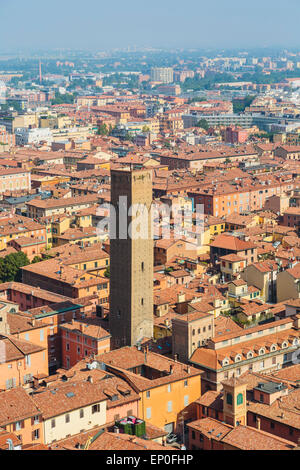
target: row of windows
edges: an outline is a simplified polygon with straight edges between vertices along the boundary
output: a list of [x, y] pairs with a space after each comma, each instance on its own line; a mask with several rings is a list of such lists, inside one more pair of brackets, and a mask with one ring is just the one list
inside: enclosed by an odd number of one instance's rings
[[[172, 386], [173, 385], [169, 384], [167, 386], [167, 392], [171, 392], [172, 390]], [[151, 392], [149, 391], [146, 392], [146, 397], [149, 398], [151, 397]], [[184, 387], [187, 387], [188, 385], [188, 380], [184, 380]]]
[[[168, 401], [167, 404], [167, 412], [172, 412], [173, 410], [173, 403], [172, 401]], [[147, 419], [151, 419], [152, 408], [150, 407], [149, 406], [146, 410], [146, 417]], [[184, 405], [185, 407], [189, 405], [189, 397], [190, 396], [186, 395], [184, 397]]]
[[[100, 411], [100, 404], [96, 404], [92, 406], [92, 414], [99, 413]], [[84, 418], [84, 409], [80, 409], [79, 412], [79, 417], [80, 419]], [[65, 417], [65, 423], [70, 423], [70, 414], [66, 414]], [[51, 428], [55, 428], [56, 426], [56, 419], [52, 419], [51, 422]]]
[[[205, 325], [202, 329], [202, 333], [205, 333], [206, 332], [206, 328]], [[192, 331], [192, 332], [193, 337], [196, 333], [196, 331], [194, 328]], [[201, 328], [198, 328], [197, 333], [200, 334], [201, 332]], [[208, 329], [210, 332], [211, 328], [211, 325], [208, 325]]]

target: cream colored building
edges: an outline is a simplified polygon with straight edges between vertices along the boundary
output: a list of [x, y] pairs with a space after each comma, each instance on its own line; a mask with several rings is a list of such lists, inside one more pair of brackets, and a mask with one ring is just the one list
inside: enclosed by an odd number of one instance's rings
[[79, 383], [72, 383], [61, 385], [57, 388], [48, 389], [33, 396], [35, 403], [42, 412], [43, 416], [43, 421], [44, 441], [46, 445], [56, 441], [105, 424], [106, 420], [107, 398], [104, 394], [99, 385], [87, 381]]

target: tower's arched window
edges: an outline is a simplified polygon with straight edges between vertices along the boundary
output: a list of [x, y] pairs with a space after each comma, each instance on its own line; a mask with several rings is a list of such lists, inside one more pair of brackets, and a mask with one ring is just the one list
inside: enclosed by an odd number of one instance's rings
[[241, 393], [240, 392], [237, 396], [237, 405], [239, 405], [243, 403], [243, 394]]
[[226, 400], [227, 404], [232, 405], [232, 395], [231, 393], [227, 393], [226, 398]]

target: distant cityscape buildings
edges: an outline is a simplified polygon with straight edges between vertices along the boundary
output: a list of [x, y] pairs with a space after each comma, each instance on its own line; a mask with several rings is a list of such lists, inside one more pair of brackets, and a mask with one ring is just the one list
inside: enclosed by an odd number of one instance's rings
[[300, 51], [206, 51], [135, 49], [97, 52], [64, 50], [29, 57], [3, 56], [0, 78], [4, 92], [0, 105], [0, 450], [112, 450], [117, 459], [119, 451], [155, 451], [154, 455], [185, 457], [199, 450], [291, 450], [300, 448], [300, 386]]

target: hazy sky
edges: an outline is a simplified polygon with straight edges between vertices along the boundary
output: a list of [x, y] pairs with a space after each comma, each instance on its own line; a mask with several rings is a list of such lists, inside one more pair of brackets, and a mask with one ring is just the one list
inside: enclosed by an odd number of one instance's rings
[[234, 47], [279, 46], [296, 47], [300, 46], [299, 22], [300, 18], [300, 0], [251, 0], [247, 3], [243, 0], [52, 0], [48, 1], [38, 0], [0, 0], [0, 51], [24, 48], [89, 48], [98, 50], [131, 46], [178, 47], [209, 47], [213, 48]]

